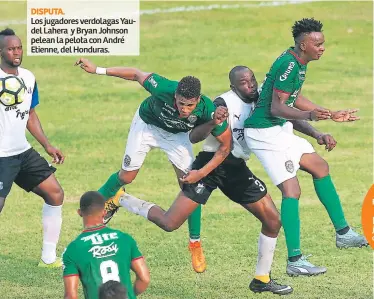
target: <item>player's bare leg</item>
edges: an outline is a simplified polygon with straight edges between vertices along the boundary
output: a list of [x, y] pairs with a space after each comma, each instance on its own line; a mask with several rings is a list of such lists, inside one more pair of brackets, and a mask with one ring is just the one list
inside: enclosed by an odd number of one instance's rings
[[[152, 203], [141, 200], [128, 194], [121, 196], [120, 204], [129, 211], [135, 214], [140, 215], [154, 223], [162, 229], [168, 232], [171, 232], [179, 228], [198, 207], [200, 205], [184, 195], [183, 191], [180, 192], [170, 208], [166, 211], [160, 207]], [[192, 247], [190, 244], [190, 249], [192, 256], [192, 261], [194, 270], [199, 273], [205, 271], [206, 267], [205, 258], [202, 251], [201, 246]], [[192, 243], [195, 245], [200, 243]]]
[[[193, 268], [195, 272], [200, 273], [204, 272], [206, 269], [206, 260], [203, 252], [202, 245], [200, 237], [201, 229], [201, 205], [198, 205], [196, 209], [188, 217], [189, 239], [189, 244], [188, 248], [191, 254], [191, 259]], [[182, 189], [183, 184], [180, 180], [186, 173], [179, 169], [174, 165], [173, 165], [177, 178], [179, 184], [181, 189]]]
[[45, 202], [42, 213], [43, 231], [43, 244], [41, 260], [38, 265], [40, 267], [48, 267], [53, 268], [62, 266], [61, 259], [56, 256], [56, 248], [60, 234], [62, 222], [62, 205], [64, 197], [64, 192], [53, 173], [45, 180], [31, 191], [43, 198]]
[[326, 272], [326, 268], [315, 266], [307, 260], [308, 256], [302, 255], [300, 247], [300, 229], [299, 206], [299, 199], [301, 192], [297, 177], [294, 177], [285, 181], [278, 186], [282, 193], [281, 218], [282, 223], [285, 234], [286, 241], [288, 252], [287, 268], [286, 273], [292, 276], [306, 275], [308, 276], [322, 274]]
[[329, 167], [326, 161], [316, 153], [304, 154], [300, 160], [301, 169], [312, 175], [316, 194], [326, 209], [333, 224], [336, 231], [336, 246], [340, 248], [359, 247], [368, 246], [368, 243], [364, 236], [358, 234], [349, 226], [345, 218], [342, 206], [338, 195], [329, 173]]

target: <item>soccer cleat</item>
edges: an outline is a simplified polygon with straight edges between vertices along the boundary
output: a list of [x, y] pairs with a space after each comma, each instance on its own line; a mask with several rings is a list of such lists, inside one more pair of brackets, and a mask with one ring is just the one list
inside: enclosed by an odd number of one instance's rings
[[112, 218], [117, 211], [120, 206], [119, 201], [121, 196], [125, 194], [125, 192], [124, 188], [120, 188], [114, 196], [108, 199], [105, 203], [105, 207], [106, 215], [105, 215], [103, 220], [104, 224], [107, 224]]
[[336, 244], [337, 248], [341, 249], [344, 248], [358, 247], [360, 248], [364, 246], [368, 246], [369, 245], [365, 237], [357, 233], [350, 228], [348, 232], [343, 235], [336, 234]]
[[281, 295], [285, 295], [290, 294], [294, 291], [293, 290], [291, 286], [278, 284], [275, 280], [271, 279], [268, 283], [265, 283], [259, 280], [255, 279], [253, 279], [250, 284], [249, 287], [250, 290], [255, 293], [270, 292], [274, 294]]
[[314, 265], [307, 260], [310, 255], [306, 256], [302, 255], [297, 261], [293, 262], [287, 261], [287, 266], [286, 271], [289, 276], [300, 276], [298, 275], [312, 276], [322, 274], [323, 274], [328, 270], [324, 267], [319, 267]]
[[39, 261], [38, 267], [45, 268], [61, 268], [62, 266], [62, 262], [61, 258], [57, 257], [55, 261], [53, 263], [47, 264], [42, 260]]
[[200, 273], [204, 272], [206, 269], [206, 263], [205, 258], [202, 247], [201, 246], [201, 242], [199, 241], [191, 242], [190, 240], [189, 246], [189, 250], [191, 253], [192, 265], [195, 272]]

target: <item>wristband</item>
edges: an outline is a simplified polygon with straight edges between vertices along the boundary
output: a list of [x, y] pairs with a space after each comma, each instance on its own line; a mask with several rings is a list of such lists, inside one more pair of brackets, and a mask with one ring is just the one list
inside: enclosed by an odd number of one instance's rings
[[312, 116], [312, 111], [310, 111], [309, 114], [309, 120], [312, 121], [313, 121]]
[[96, 74], [101, 75], [106, 75], [106, 71], [107, 69], [106, 68], [98, 67], [96, 69]]

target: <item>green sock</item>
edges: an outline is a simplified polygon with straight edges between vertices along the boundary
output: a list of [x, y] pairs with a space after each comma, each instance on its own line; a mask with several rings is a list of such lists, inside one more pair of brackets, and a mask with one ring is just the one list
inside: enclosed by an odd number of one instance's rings
[[319, 199], [325, 207], [336, 230], [339, 230], [348, 226], [348, 225], [345, 219], [344, 214], [340, 200], [333, 183], [330, 175], [326, 175], [328, 176], [322, 178], [313, 180], [314, 184], [315, 190]]
[[288, 257], [293, 257], [301, 254], [300, 245], [300, 229], [299, 206], [299, 200], [295, 198], [284, 197], [282, 198], [281, 211], [281, 220], [283, 228], [285, 233], [285, 237], [288, 251]]
[[124, 185], [123, 182], [121, 182], [118, 176], [118, 172], [116, 172], [111, 175], [106, 182], [98, 191], [98, 192], [102, 194], [107, 201], [110, 197], [112, 197], [117, 193], [118, 189]]
[[188, 219], [188, 223], [190, 239], [198, 239], [200, 238], [201, 224], [201, 205], [199, 205], [189, 217]]

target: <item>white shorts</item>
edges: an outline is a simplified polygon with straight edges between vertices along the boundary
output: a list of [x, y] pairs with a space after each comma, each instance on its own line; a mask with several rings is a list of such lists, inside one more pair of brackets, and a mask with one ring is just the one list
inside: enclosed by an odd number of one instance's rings
[[192, 145], [189, 139], [189, 132], [174, 133], [170, 133], [153, 125], [145, 123], [139, 116], [139, 110], [137, 110], [133, 119], [128, 137], [122, 164], [122, 169], [128, 171], [140, 169], [148, 152], [154, 148], [158, 148], [164, 151], [167, 155], [171, 163], [181, 170], [187, 173], [193, 161], [193, 154]]
[[276, 126], [268, 128], [256, 129], [258, 128], [246, 128], [244, 132], [246, 142], [251, 151], [254, 153], [261, 163], [274, 184], [278, 185], [291, 178], [295, 177], [297, 171], [300, 167], [300, 160], [303, 154], [315, 152], [313, 146], [306, 140], [293, 134], [293, 124], [287, 121], [283, 126]]

